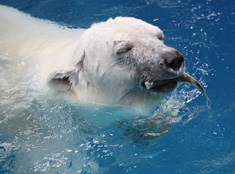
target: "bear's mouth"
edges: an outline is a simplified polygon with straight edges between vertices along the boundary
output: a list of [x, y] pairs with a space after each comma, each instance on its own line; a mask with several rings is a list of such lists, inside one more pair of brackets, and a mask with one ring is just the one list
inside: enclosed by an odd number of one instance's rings
[[172, 92], [176, 88], [178, 83], [175, 81], [170, 81], [172, 82], [168, 82], [164, 84], [158, 86], [154, 86], [151, 90], [155, 92], [167, 93]]
[[205, 90], [199, 82], [195, 79], [189, 75], [185, 73], [184, 74], [178, 77], [170, 79], [161, 80], [149, 82], [150, 81], [143, 82], [140, 84], [144, 87], [149, 90], [160, 93], [169, 93], [173, 91], [177, 86], [177, 83], [180, 82], [187, 83], [192, 85], [196, 87], [205, 94], [208, 100], [210, 101], [210, 100], [207, 95]]
[[170, 80], [160, 80], [152, 82], [142, 82], [141, 85], [145, 88], [151, 91], [159, 93], [169, 93], [176, 89], [178, 82], [173, 79]]

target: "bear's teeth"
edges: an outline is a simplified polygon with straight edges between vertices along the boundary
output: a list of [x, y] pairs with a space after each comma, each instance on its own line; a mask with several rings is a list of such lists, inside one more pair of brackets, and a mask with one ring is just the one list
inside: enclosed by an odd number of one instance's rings
[[153, 82], [148, 82], [148, 81], [144, 83], [146, 87], [147, 90], [148, 88], [148, 90], [152, 88], [153, 84]]

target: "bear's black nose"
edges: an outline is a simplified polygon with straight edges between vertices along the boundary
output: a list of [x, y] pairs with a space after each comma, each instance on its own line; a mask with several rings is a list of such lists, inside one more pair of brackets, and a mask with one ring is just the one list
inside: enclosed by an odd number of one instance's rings
[[172, 51], [164, 52], [161, 56], [161, 62], [160, 60], [159, 65], [165, 69], [177, 71], [176, 72], [182, 67], [184, 67], [184, 59], [180, 53], [176, 50], [170, 50]]
[[174, 69], [172, 70], [178, 71], [183, 64], [184, 63], [184, 59], [181, 55], [180, 57], [176, 57], [172, 60], [169, 62], [168, 67], [169, 68]]

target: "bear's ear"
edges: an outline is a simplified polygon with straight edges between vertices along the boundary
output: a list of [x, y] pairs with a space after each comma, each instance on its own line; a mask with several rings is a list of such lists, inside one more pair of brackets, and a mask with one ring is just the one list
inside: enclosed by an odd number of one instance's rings
[[88, 84], [85, 76], [83, 67], [83, 63], [85, 56], [85, 52], [84, 52], [79, 62], [78, 61], [75, 65], [74, 64], [70, 70], [65, 70], [57, 71], [53, 73], [48, 77], [47, 82], [48, 86], [55, 91], [60, 92], [66, 92], [72, 90], [78, 83], [84, 86]]
[[121, 41], [114, 41], [113, 44], [114, 45], [113, 50], [115, 55], [117, 56], [121, 56], [126, 53], [128, 52], [135, 46], [133, 42], [124, 40], [119, 40]]
[[57, 71], [59, 72], [56, 72], [52, 74], [48, 77], [48, 79], [47, 83], [49, 88], [52, 89], [57, 92], [65, 92], [69, 91], [72, 87], [72, 84], [69, 78], [70, 78], [70, 77], [73, 72], [74, 71], [69, 71], [65, 72], [61, 71]]

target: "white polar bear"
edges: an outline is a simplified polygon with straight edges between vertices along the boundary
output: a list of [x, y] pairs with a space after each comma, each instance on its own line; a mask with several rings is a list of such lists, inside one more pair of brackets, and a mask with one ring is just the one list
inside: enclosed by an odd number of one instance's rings
[[178, 51], [173, 48], [166, 46], [163, 42], [163, 32], [157, 27], [147, 23], [141, 20], [129, 17], [120, 17], [92, 25], [90, 29], [71, 29], [59, 26], [48, 21], [36, 19], [15, 9], [0, 5], [0, 53], [7, 53], [13, 57], [22, 57], [26, 59], [37, 59], [40, 64], [40, 70], [45, 83], [51, 88], [59, 92], [67, 92], [71, 91], [77, 98], [80, 101], [99, 104], [129, 106], [135, 108], [147, 110], [153, 110], [159, 104], [160, 100], [176, 88], [178, 81], [172, 81], [165, 83], [160, 83], [167, 79], [173, 79], [183, 75], [185, 70], [184, 63], [184, 59]]

